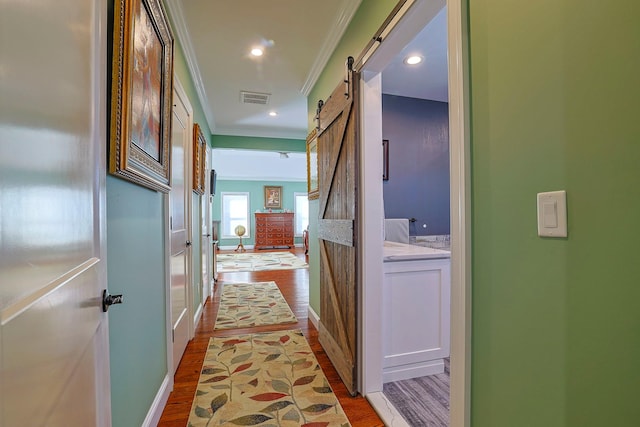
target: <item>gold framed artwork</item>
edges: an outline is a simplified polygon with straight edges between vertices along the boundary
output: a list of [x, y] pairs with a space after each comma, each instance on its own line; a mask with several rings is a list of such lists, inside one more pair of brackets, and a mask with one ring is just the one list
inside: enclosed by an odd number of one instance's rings
[[204, 135], [199, 125], [195, 122], [193, 132], [193, 191], [199, 195], [203, 195], [205, 191], [205, 166], [206, 156], [205, 152], [206, 142]]
[[170, 191], [170, 128], [172, 100], [173, 54], [173, 36], [160, 0], [116, 0], [114, 6], [114, 23], [111, 119], [109, 153], [109, 172], [115, 175], [152, 189], [164, 192]]
[[264, 186], [264, 201], [266, 209], [282, 209], [282, 186]]
[[307, 136], [307, 173], [308, 195], [308, 200], [313, 200], [319, 198], [318, 162], [317, 149], [317, 130], [315, 129]]

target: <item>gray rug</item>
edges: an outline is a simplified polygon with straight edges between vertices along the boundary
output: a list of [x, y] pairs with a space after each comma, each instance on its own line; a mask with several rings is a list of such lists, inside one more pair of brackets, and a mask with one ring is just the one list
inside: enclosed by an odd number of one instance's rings
[[449, 427], [449, 404], [450, 388], [449, 359], [445, 359], [445, 372], [441, 374], [388, 383], [384, 384], [383, 393], [392, 403], [409, 425], [416, 427]]

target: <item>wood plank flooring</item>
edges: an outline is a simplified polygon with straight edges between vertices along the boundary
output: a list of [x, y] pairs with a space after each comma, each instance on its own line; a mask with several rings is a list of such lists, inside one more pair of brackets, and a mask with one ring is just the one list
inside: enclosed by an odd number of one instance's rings
[[[384, 425], [366, 399], [361, 396], [351, 397], [318, 341], [318, 332], [308, 318], [308, 269], [225, 273], [219, 274], [213, 297], [204, 307], [202, 319], [196, 330], [194, 339], [190, 341], [176, 373], [174, 387], [158, 425], [162, 427], [184, 427], [187, 423], [200, 372], [210, 336], [228, 336], [246, 333], [279, 330], [300, 329], [308, 341], [322, 369], [352, 425], [356, 427], [380, 427]], [[213, 331], [214, 325], [220, 299], [222, 284], [230, 282], [254, 282], [274, 280], [298, 319], [297, 323], [291, 324]], [[290, 251], [300, 258], [305, 259], [304, 249], [296, 248]], [[233, 253], [233, 251], [219, 251], [219, 253]]]
[[409, 425], [416, 427], [449, 427], [450, 391], [450, 359], [445, 358], [445, 373], [394, 382], [384, 384], [383, 393], [402, 415]]

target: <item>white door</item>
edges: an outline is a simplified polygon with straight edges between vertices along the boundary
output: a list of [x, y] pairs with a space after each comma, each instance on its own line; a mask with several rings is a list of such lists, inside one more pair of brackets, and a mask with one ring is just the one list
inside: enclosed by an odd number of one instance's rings
[[101, 295], [106, 286], [105, 203], [106, 107], [106, 38], [107, 10], [105, 1], [65, 0], [56, 1], [35, 0], [27, 2], [0, 2], [0, 26], [3, 36], [11, 35], [11, 43], [4, 41], [0, 44], [3, 71], [0, 75], [0, 426], [107, 426], [111, 425], [109, 380], [108, 319], [101, 306]]
[[171, 151], [171, 190], [169, 195], [170, 203], [170, 291], [171, 299], [170, 303], [173, 340], [173, 370], [176, 371], [189, 339], [189, 271], [190, 259], [189, 254], [191, 243], [188, 239], [190, 235], [188, 226], [189, 214], [187, 197], [191, 194], [189, 182], [189, 151], [191, 135], [190, 117], [188, 99], [179, 91], [174, 88], [173, 97]]
[[212, 280], [211, 273], [212, 265], [211, 254], [212, 236], [210, 207], [211, 209], [210, 180], [211, 160], [210, 148], [207, 146], [204, 151], [205, 159], [205, 193], [201, 198], [201, 211], [202, 215], [201, 219], [202, 239], [202, 287], [202, 304], [204, 304], [211, 293]]

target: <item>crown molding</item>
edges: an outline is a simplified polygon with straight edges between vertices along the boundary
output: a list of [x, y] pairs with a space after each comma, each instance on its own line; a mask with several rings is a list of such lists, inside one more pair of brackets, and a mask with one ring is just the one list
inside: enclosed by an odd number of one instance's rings
[[188, 29], [186, 23], [182, 6], [182, 0], [166, 0], [165, 4], [169, 14], [172, 19], [175, 28], [174, 29], [183, 51], [191, 77], [194, 83], [195, 89], [210, 130], [213, 133], [215, 126], [214, 116], [210, 106], [200, 71], [198, 65]]
[[342, 37], [348, 26], [351, 20], [355, 14], [362, 0], [343, 0], [342, 4], [339, 10], [333, 25], [334, 31], [330, 31], [319, 52], [301, 89], [301, 91], [307, 98]]

